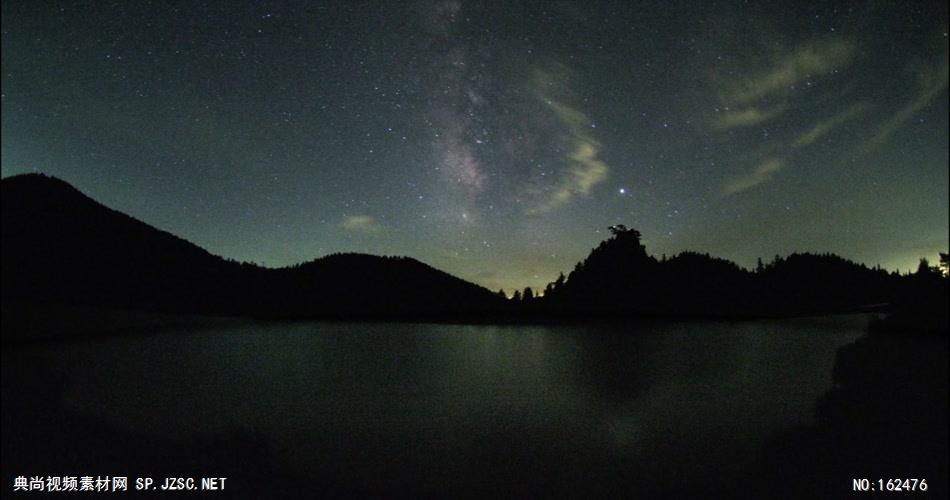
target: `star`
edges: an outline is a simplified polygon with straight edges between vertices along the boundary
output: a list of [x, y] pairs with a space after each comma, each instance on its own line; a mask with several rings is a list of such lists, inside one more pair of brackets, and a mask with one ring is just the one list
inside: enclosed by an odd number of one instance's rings
[[[933, 259], [946, 248], [946, 29], [944, 10], [904, 1], [832, 15], [836, 0], [820, 8], [760, 9], [747, 13], [750, 25], [770, 26], [771, 33], [712, 31], [697, 40], [695, 25], [730, 25], [730, 9], [709, 8], [681, 16], [650, 7], [582, 2], [566, 7], [511, 9], [467, 0], [426, 0], [432, 13], [399, 3], [275, 10], [239, 0], [229, 9], [209, 9], [201, 23], [181, 23], [181, 10], [94, 3], [84, 16], [64, 15], [58, 4], [10, 0], [3, 15], [3, 177], [38, 170], [61, 178], [148, 222], [207, 245], [210, 252], [242, 260], [291, 265], [331, 252], [359, 250], [321, 221], [345, 205], [378, 214], [381, 230], [367, 251], [411, 256], [492, 288], [542, 288], [594, 245], [591, 229], [625, 221], [655, 240], [650, 252], [674, 254], [689, 247], [750, 266], [762, 255], [829, 250], [890, 268], [913, 269], [924, 252]], [[491, 255], [480, 262], [443, 260], [447, 248], [489, 249], [479, 242], [491, 242]], [[541, 241], [559, 256], [538, 265], [536, 281], [522, 268]], [[546, 24], [573, 22], [582, 35], [575, 45]], [[601, 45], [585, 35], [615, 35], [631, 29], [646, 32]], [[102, 32], [83, 28], [84, 17], [100, 18], [111, 28]], [[875, 37], [903, 18], [902, 37]], [[656, 14], [666, 16], [662, 31], [644, 21]], [[411, 35], [378, 26], [414, 26]], [[457, 236], [461, 224], [470, 236]]]

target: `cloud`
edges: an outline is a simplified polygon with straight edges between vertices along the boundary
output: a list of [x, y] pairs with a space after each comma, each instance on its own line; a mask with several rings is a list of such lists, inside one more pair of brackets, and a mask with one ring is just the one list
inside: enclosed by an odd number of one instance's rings
[[720, 130], [738, 127], [752, 126], [768, 121], [784, 112], [786, 106], [778, 106], [765, 110], [750, 106], [741, 110], [728, 110], [718, 115], [713, 127]]
[[769, 69], [758, 74], [735, 83], [730, 90], [720, 96], [726, 105], [744, 105], [779, 94], [784, 94], [792, 86], [812, 78], [827, 74], [850, 63], [854, 56], [856, 47], [853, 42], [837, 39], [827, 39], [807, 44], [776, 61]]
[[341, 227], [347, 231], [363, 234], [374, 234], [379, 232], [382, 230], [382, 226], [372, 217], [367, 215], [351, 215], [347, 216], [344, 216], [341, 225]]
[[940, 64], [922, 68], [917, 72], [918, 84], [918, 91], [908, 103], [899, 109], [889, 118], [883, 122], [865, 146], [866, 152], [881, 145], [909, 119], [926, 107], [948, 88], [948, 60], [945, 52]]
[[744, 191], [770, 180], [774, 174], [785, 167], [785, 160], [777, 158], [769, 158], [760, 163], [758, 167], [748, 174], [740, 177], [734, 178], [723, 187], [723, 194], [727, 196]]
[[606, 163], [598, 158], [600, 147], [599, 143], [587, 137], [575, 137], [572, 151], [568, 158], [568, 165], [561, 184], [547, 200], [535, 209], [536, 213], [548, 212], [568, 202], [576, 195], [589, 195], [595, 186], [606, 179], [609, 169]]
[[535, 207], [529, 213], [545, 213], [562, 206], [578, 195], [586, 196], [590, 194], [595, 186], [608, 178], [609, 166], [599, 156], [603, 146], [591, 135], [592, 121], [584, 112], [565, 103], [570, 98], [573, 73], [566, 66], [557, 64], [547, 68], [535, 68], [535, 96], [552, 110], [560, 125], [565, 129], [563, 148], [569, 152], [563, 157], [564, 165], [559, 184]]
[[[732, 179], [723, 186], [723, 194], [727, 196], [744, 191], [771, 180], [774, 173], [784, 168], [787, 162], [783, 159], [772, 156], [766, 156], [753, 171], [741, 176]], [[853, 105], [833, 116], [816, 124], [805, 132], [800, 134], [793, 144], [791, 148], [801, 148], [812, 144], [846, 122], [858, 116], [867, 110], [868, 106], [862, 102]], [[760, 152], [755, 155], [772, 155], [777, 147], [766, 149], [771, 152]]]
[[573, 129], [577, 129], [581, 127], [590, 125], [590, 121], [586, 115], [578, 110], [574, 109], [552, 100], [548, 99], [547, 104], [564, 124]]
[[[774, 58], [771, 64], [748, 77], [728, 82], [720, 90], [719, 97], [723, 105], [712, 122], [713, 129], [724, 130], [761, 125], [782, 115], [791, 104], [792, 93], [797, 85], [810, 86], [814, 80], [832, 73], [852, 62], [855, 57], [857, 47], [855, 42], [838, 38], [822, 38], [805, 43]], [[757, 166], [751, 171], [731, 179], [723, 185], [722, 191], [725, 196], [736, 194], [770, 181], [776, 173], [786, 167], [786, 160], [776, 155], [776, 151], [784, 151], [789, 154], [796, 149], [810, 145], [866, 110], [866, 105], [860, 103], [851, 106], [835, 115], [817, 123], [807, 130], [801, 131], [791, 143], [785, 140], [769, 145], [767, 151], [759, 153]]]
[[867, 105], [863, 103], [858, 103], [831, 117], [818, 123], [809, 130], [801, 134], [796, 140], [794, 144], [797, 148], [810, 145], [839, 126], [863, 113], [867, 109]]

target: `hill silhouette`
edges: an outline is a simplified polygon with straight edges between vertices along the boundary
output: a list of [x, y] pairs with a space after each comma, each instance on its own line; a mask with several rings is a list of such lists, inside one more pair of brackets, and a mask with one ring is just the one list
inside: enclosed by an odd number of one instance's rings
[[620, 225], [610, 227], [612, 236], [598, 245], [573, 271], [548, 285], [543, 296], [535, 297], [529, 288], [512, 301], [408, 257], [385, 257], [357, 254], [336, 254], [276, 270], [219, 257], [185, 240], [97, 203], [62, 180], [39, 174], [27, 174], [2, 179], [2, 291], [5, 302], [65, 304], [186, 314], [290, 318], [320, 317], [473, 320], [635, 316], [776, 317], [844, 313], [873, 310], [895, 312], [892, 320], [878, 323], [877, 328], [946, 330], [947, 280], [924, 263], [917, 274], [905, 276], [868, 267], [831, 254], [796, 253], [747, 270], [730, 261], [695, 252], [684, 252], [669, 259], [649, 256], [638, 231]]
[[240, 308], [228, 298], [219, 294], [238, 285], [244, 266], [215, 256], [195, 245], [100, 204], [58, 178], [29, 174], [2, 179], [2, 288], [4, 298], [33, 301], [75, 303], [126, 308], [143, 308], [161, 311], [226, 313]]
[[4, 301], [83, 305], [165, 312], [268, 317], [367, 316], [392, 316], [463, 315], [498, 310], [505, 302], [486, 289], [430, 267], [414, 259], [352, 254], [333, 255], [291, 267], [272, 269], [221, 258], [185, 240], [97, 203], [62, 180], [39, 174], [27, 174], [2, 179], [2, 290]]

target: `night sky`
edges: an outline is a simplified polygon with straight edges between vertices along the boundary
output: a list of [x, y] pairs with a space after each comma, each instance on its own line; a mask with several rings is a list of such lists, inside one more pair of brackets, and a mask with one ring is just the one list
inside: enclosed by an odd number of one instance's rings
[[490, 288], [540, 287], [571, 268], [619, 222], [642, 231], [648, 251], [657, 256], [698, 249], [752, 267], [756, 258], [799, 251], [829, 251], [866, 263], [904, 271], [948, 248], [948, 15], [946, 2], [681, 2], [468, 2], [464, 1], [303, 3], [265, 2], [51, 2], [3, 0], [2, 7], [2, 176], [37, 171], [60, 177], [101, 202], [226, 257], [280, 267], [343, 251], [409, 256]]

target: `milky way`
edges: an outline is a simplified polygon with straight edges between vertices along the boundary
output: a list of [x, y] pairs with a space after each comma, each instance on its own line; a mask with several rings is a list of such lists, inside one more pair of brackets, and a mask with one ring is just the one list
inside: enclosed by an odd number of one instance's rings
[[823, 2], [819, 3], [671, 2], [646, 7], [635, 2], [475, 2], [444, 0], [401, 3], [342, 2], [269, 5], [249, 2], [95, 3], [7, 1], [2, 3], [2, 175], [39, 170], [63, 178], [103, 203], [188, 239], [219, 255], [279, 267], [342, 251], [408, 255], [491, 288], [541, 287], [578, 261], [618, 222], [639, 229], [650, 252], [660, 255], [689, 249], [712, 253], [751, 267], [757, 258], [798, 251], [826, 251], [904, 271], [948, 248], [948, 12], [944, 2]]

